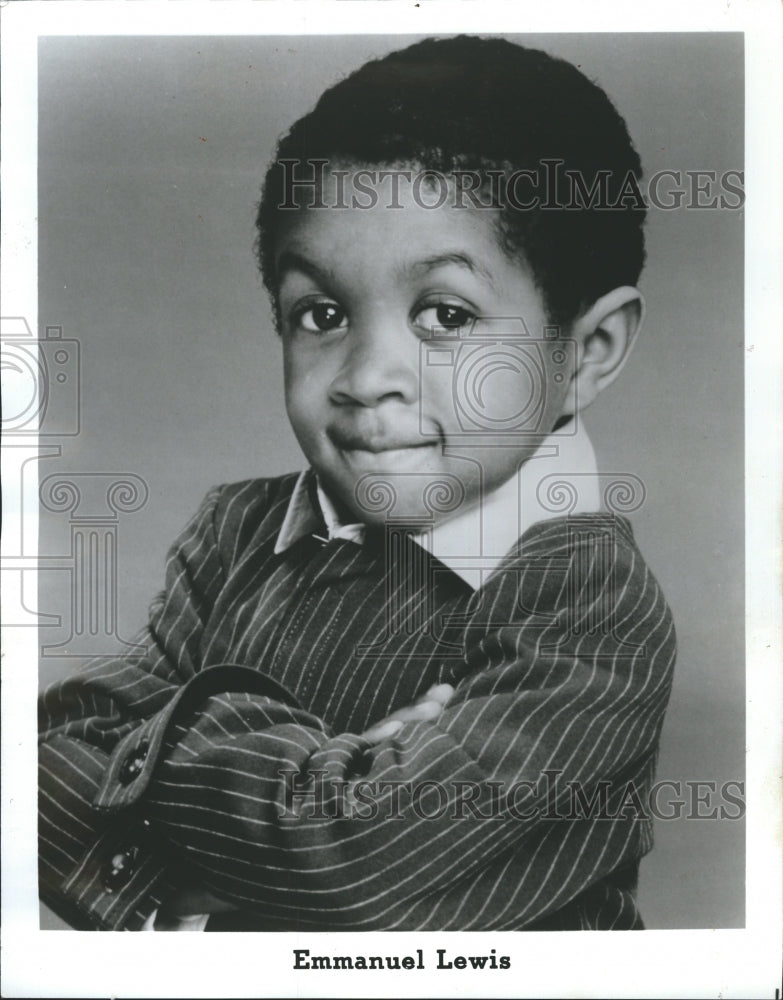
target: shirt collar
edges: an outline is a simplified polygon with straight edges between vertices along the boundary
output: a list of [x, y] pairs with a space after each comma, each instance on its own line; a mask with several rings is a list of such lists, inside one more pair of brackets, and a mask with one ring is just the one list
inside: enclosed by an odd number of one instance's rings
[[[365, 526], [361, 524], [342, 524], [333, 503], [323, 489], [311, 470], [304, 470], [298, 477], [277, 539], [274, 552], [278, 554], [286, 550], [303, 537], [311, 535], [324, 541], [342, 538], [361, 544], [364, 537]], [[322, 537], [325, 529], [327, 538]]]
[[[485, 497], [483, 503], [435, 525], [416, 540], [474, 589], [478, 588], [532, 525], [568, 514], [591, 513], [600, 510], [601, 504], [594, 449], [582, 422], [571, 420], [564, 427], [548, 436], [528, 460], [503, 484]], [[566, 509], [559, 501], [566, 497], [571, 500]]]
[[[571, 496], [568, 514], [597, 512], [601, 507], [594, 450], [581, 420], [571, 420], [564, 427], [548, 436], [530, 458], [503, 484], [485, 497], [483, 503], [435, 525], [416, 539], [419, 544], [452, 570], [474, 589], [478, 588], [531, 525], [563, 515], [562, 505], [552, 502], [553, 497]], [[365, 529], [363, 524], [342, 524], [333, 504], [316, 479], [313, 499], [311, 469], [301, 473], [295, 485], [276, 543], [275, 552], [280, 554], [306, 535], [321, 537], [325, 527], [328, 539], [343, 538], [361, 544]]]

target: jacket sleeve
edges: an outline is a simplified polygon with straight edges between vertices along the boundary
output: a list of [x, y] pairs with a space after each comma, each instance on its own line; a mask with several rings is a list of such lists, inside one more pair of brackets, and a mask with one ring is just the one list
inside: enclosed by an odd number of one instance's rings
[[[589, 530], [554, 549], [539, 532], [540, 554], [533, 548], [495, 573], [484, 587], [485, 625], [468, 630], [462, 682], [436, 723], [407, 723], [392, 738], [373, 746], [354, 733], [332, 733], [323, 722], [289, 700], [233, 683], [211, 691], [196, 679], [174, 705], [121, 735], [106, 762], [94, 804], [103, 816], [120, 818], [140, 808], [157, 836], [173, 847], [216, 895], [287, 926], [351, 929], [497, 929], [525, 927], [551, 914], [616, 869], [641, 857], [650, 848], [650, 821], [639, 798], [650, 784], [674, 658], [673, 623], [661, 593], [632, 544], [613, 538], [609, 550]], [[214, 684], [225, 668], [212, 668]], [[131, 776], [122, 770], [138, 759]]]
[[228, 691], [235, 682], [240, 689], [285, 695], [277, 685], [250, 670], [229, 666], [214, 687], [214, 673], [198, 671], [199, 645], [207, 617], [223, 582], [214, 514], [221, 493], [213, 489], [172, 549], [167, 564], [166, 589], [151, 606], [149, 625], [138, 639], [145, 651], [139, 656], [94, 661], [81, 671], [47, 689], [39, 698], [39, 889], [42, 900], [77, 929], [138, 929], [159, 903], [193, 875], [160, 837], [154, 834], [141, 806], [119, 814], [95, 806], [96, 797], [110, 772], [119, 783], [131, 780], [147, 747], [139, 741], [137, 753], [117, 764], [117, 750], [142, 732], [150, 738], [152, 751], [172, 714], [193, 695], [206, 698], [212, 690]]

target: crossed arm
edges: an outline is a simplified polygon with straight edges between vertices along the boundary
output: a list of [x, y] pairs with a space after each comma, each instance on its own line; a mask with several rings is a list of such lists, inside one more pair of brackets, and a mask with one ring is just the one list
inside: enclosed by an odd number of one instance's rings
[[[620, 866], [636, 860], [649, 849], [649, 828], [631, 817], [549, 820], [538, 778], [548, 769], [592, 795], [598, 783], [609, 781], [616, 796], [624, 778], [643, 786], [650, 774], [667, 687], [667, 675], [629, 661], [614, 669], [573, 658], [557, 667], [521, 647], [521, 635], [507, 629], [505, 658], [491, 643], [487, 653], [499, 662], [450, 688], [439, 687], [360, 734], [332, 734], [316, 717], [264, 695], [232, 685], [232, 667], [212, 667], [184, 686], [195, 702], [160, 691], [167, 704], [140, 724], [107, 703], [92, 717], [62, 724], [46, 736], [42, 750], [42, 837], [48, 900], [68, 899], [100, 927], [139, 926], [159, 906], [173, 916], [235, 908], [316, 927], [443, 929], [524, 927], [554, 912]], [[451, 791], [461, 783], [479, 791], [475, 813], [456, 820], [447, 813], [423, 817], [408, 805], [399, 816], [320, 817], [306, 807], [280, 818], [285, 791], [281, 770], [309, 777], [322, 773], [349, 784], [365, 775], [376, 785], [430, 783]], [[129, 884], [113, 895], [100, 888], [104, 870], [137, 822], [149, 823], [154, 836]], [[123, 786], [130, 751], [145, 745], [154, 765]], [[201, 697], [196, 686], [201, 679], [225, 682], [229, 690]], [[492, 788], [501, 788], [500, 810], [492, 808]], [[106, 750], [99, 747], [105, 729], [115, 733]], [[250, 687], [255, 671], [238, 667]], [[84, 705], [84, 687], [73, 692]]]
[[[407, 722], [431, 722], [436, 720], [455, 691], [452, 685], [440, 684], [431, 687], [412, 704], [398, 709], [366, 730], [361, 738], [373, 746], [392, 736]], [[155, 929], [174, 927], [179, 919], [199, 914], [214, 914], [228, 912], [237, 909], [234, 905], [217, 897], [201, 885], [183, 887], [162, 905], [159, 911]]]

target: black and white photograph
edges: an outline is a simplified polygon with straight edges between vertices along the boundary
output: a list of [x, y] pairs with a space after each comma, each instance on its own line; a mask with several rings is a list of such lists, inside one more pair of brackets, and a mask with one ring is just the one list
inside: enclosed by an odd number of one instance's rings
[[3, 11], [3, 89], [21, 86], [4, 111], [2, 374], [3, 378], [4, 882], [5, 995], [114, 996], [780, 996], [780, 218], [778, 81], [762, 61], [781, 51], [781, 12], [764, 2], [719, 20], [713, 3], [691, 20], [575, 15], [571, 23], [499, 4], [366, 2], [237, 4], [171, 5], [8, 4]]

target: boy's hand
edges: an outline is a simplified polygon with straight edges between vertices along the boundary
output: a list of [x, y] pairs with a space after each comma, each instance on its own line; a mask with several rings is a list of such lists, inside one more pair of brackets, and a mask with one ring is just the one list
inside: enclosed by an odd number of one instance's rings
[[438, 717], [454, 692], [454, 687], [446, 683], [435, 685], [426, 691], [415, 703], [397, 710], [384, 719], [376, 723], [361, 735], [372, 743], [378, 743], [394, 735], [405, 722], [416, 721], [432, 721]]

